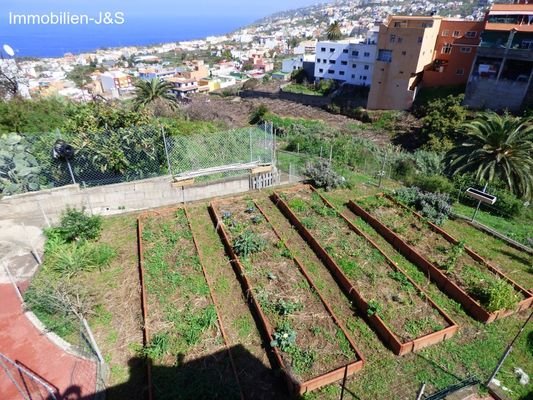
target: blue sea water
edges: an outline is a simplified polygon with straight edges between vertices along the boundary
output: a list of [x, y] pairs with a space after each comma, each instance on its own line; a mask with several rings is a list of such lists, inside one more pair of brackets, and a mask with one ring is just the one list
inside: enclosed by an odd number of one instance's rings
[[145, 45], [206, 38], [204, 37], [228, 33], [253, 22], [255, 18], [239, 16], [219, 18], [215, 17], [157, 17], [153, 16], [129, 18], [126, 14], [124, 25], [97, 25], [93, 24], [83, 25], [8, 25], [5, 20], [0, 22], [0, 45], [7, 43], [15, 50], [17, 56], [50, 57], [59, 57], [68, 52], [75, 53], [88, 52], [99, 48], [135, 45]]

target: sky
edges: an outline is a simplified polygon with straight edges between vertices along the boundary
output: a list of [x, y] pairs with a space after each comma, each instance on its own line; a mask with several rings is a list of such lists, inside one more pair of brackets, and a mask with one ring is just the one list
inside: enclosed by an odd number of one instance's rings
[[230, 15], [260, 18], [276, 12], [317, 4], [318, 0], [192, 0], [93, 0], [0, 0], [0, 15], [5, 15], [10, 12], [39, 12], [66, 11], [80, 13], [93, 13], [101, 11], [121, 11], [130, 17], [149, 16], [168, 16], [173, 15], [197, 17], [204, 15], [209, 17], [216, 16]]

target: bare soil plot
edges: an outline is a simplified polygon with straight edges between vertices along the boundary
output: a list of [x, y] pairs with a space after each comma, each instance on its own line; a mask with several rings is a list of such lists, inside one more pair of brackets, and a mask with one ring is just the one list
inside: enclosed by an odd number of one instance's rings
[[300, 231], [303, 236], [319, 255], [348, 295], [368, 318], [369, 322], [388, 345], [398, 354], [403, 354], [440, 341], [453, 335], [457, 329], [455, 323], [427, 297], [425, 293], [396, 266], [361, 232], [346, 220], [328, 203], [317, 193], [304, 186], [292, 190], [284, 191], [278, 198], [276, 194], [272, 198]]
[[489, 322], [530, 306], [533, 301], [531, 294], [486, 262], [483, 258], [436, 226], [406, 207], [385, 196], [375, 196], [358, 200], [358, 204], [350, 201], [349, 208], [368, 222], [407, 257], [431, 275], [443, 290], [458, 301], [475, 317], [484, 322]]
[[143, 216], [141, 230], [143, 249], [142, 256], [146, 294], [147, 317], [146, 326], [148, 343], [144, 350], [145, 356], [152, 361], [152, 379], [154, 399], [240, 399], [240, 389], [232, 367], [230, 356], [220, 329], [216, 308], [212, 300], [209, 286], [206, 280], [184, 209]]
[[322, 299], [300, 263], [294, 258], [253, 201], [247, 201], [242, 198], [212, 203], [211, 209], [227, 251], [240, 275], [242, 285], [261, 320], [263, 329], [271, 341], [272, 348], [281, 368], [288, 374], [289, 384], [296, 393], [304, 393], [343, 378], [345, 369], [349, 375], [362, 367], [362, 358], [328, 306]]

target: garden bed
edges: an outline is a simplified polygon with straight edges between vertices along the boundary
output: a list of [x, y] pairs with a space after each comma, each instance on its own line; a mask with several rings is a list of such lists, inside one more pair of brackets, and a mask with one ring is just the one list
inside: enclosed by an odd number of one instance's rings
[[427, 296], [409, 277], [381, 252], [378, 246], [362, 232], [336, 211], [332, 205], [311, 189], [301, 185], [293, 190], [284, 191], [281, 195], [275, 194], [271, 197], [281, 210], [328, 268], [342, 289], [361, 311], [386, 344], [397, 354], [404, 354], [441, 341], [452, 336], [457, 330], [457, 325], [437, 306]]
[[297, 394], [305, 393], [342, 379], [345, 373], [349, 376], [362, 368], [363, 360], [352, 340], [340, 324], [329, 306], [323, 299], [306, 272], [305, 267], [292, 255], [260, 209], [253, 201], [240, 198], [211, 203], [210, 212], [243, 289], [258, 320], [260, 328], [271, 346], [274, 360], [284, 372], [290, 391]]
[[361, 217], [375, 229], [407, 258], [430, 275], [443, 291], [456, 300], [474, 317], [483, 322], [490, 322], [530, 307], [533, 301], [532, 295], [493, 266], [472, 250], [420, 215], [385, 195], [379, 195], [358, 200], [358, 204], [352, 201], [347, 204], [350, 210]]
[[149, 386], [153, 385], [153, 397], [189, 399], [208, 398], [241, 399], [240, 389], [229, 351], [221, 331], [218, 315], [190, 227], [185, 209], [180, 208], [145, 214], [139, 218], [140, 275], [143, 286], [143, 308], [145, 337], [144, 356], [148, 359], [149, 373]]

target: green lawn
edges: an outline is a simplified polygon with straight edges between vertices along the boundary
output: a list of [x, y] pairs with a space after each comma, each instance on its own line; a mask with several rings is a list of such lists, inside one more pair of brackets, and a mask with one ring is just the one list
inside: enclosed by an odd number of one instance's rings
[[307, 85], [301, 84], [292, 83], [288, 85], [283, 87], [283, 91], [286, 92], [298, 94], [310, 95], [315, 96], [323, 96], [325, 95], [321, 92]]

